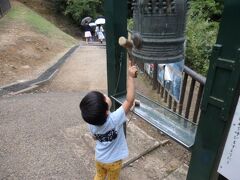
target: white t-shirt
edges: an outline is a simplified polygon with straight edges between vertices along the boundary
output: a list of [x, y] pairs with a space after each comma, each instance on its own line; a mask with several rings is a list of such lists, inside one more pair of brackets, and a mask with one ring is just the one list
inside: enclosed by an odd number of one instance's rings
[[115, 111], [109, 114], [107, 119], [105, 123], [101, 126], [89, 125], [90, 130], [92, 134], [96, 137], [97, 141], [96, 144], [95, 157], [97, 161], [104, 163], [111, 163], [126, 158], [128, 155], [128, 148], [123, 128], [123, 124], [126, 120], [125, 112], [122, 106]]

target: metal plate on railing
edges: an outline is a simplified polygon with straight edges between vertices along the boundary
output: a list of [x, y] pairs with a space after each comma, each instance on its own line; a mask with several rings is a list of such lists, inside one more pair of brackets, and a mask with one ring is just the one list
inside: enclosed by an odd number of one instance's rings
[[[133, 109], [133, 112], [140, 117], [161, 131], [185, 147], [189, 149], [190, 148], [194, 145], [195, 135], [196, 135], [197, 125], [173, 112], [157, 103], [157, 102], [153, 101], [138, 93], [136, 95], [136, 99], [140, 101], [140, 106]], [[111, 97], [119, 103], [122, 104], [126, 97], [126, 95], [124, 94], [119, 94]]]

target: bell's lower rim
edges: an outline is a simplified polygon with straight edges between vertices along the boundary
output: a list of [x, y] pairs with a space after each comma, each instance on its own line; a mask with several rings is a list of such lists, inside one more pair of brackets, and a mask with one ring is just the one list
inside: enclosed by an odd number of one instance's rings
[[155, 63], [160, 64], [164, 63], [165, 64], [169, 63], [173, 63], [181, 61], [184, 59], [184, 55], [182, 54], [174, 56], [168, 57], [167, 56], [165, 57], [148, 56], [144, 56], [133, 53], [132, 55], [133, 55], [135, 61], [138, 61], [148, 63]]

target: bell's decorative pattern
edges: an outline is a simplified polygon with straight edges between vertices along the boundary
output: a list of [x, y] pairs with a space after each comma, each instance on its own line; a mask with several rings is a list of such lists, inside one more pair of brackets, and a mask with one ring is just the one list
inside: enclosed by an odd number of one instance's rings
[[134, 26], [132, 35], [133, 45], [133, 49], [132, 53], [135, 58], [135, 60], [140, 61], [152, 63], [170, 63], [180, 61], [184, 58], [185, 25], [187, 8], [187, 0], [133, 0], [132, 3]]

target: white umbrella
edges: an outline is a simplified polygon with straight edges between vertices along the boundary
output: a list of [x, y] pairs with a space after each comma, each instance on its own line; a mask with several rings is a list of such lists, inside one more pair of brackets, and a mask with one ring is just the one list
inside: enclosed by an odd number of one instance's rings
[[105, 24], [105, 18], [98, 18], [95, 22], [96, 25]]
[[88, 24], [90, 25], [88, 26], [92, 26], [90, 27], [95, 26], [96, 26], [96, 23], [92, 22]]

